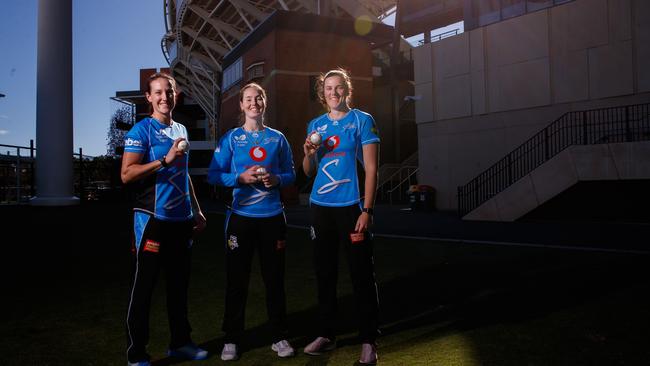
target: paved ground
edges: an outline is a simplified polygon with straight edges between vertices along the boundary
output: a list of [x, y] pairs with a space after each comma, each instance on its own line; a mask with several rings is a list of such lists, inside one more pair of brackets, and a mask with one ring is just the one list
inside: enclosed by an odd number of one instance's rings
[[[504, 223], [500, 222], [482, 222], [461, 220], [455, 213], [434, 211], [413, 211], [407, 206], [377, 205], [375, 212], [375, 220], [373, 229], [376, 236], [395, 237], [408, 237], [447, 242], [458, 242], [481, 245], [510, 245], [555, 247], [563, 249], [572, 248], [583, 250], [616, 251], [650, 254], [650, 246], [648, 240], [650, 236], [650, 223], [623, 223], [576, 221], [536, 221]], [[285, 210], [289, 226], [308, 228], [310, 220], [310, 211], [308, 206], [291, 206]], [[215, 202], [203, 203], [204, 209], [214, 212], [224, 212], [224, 205]]]

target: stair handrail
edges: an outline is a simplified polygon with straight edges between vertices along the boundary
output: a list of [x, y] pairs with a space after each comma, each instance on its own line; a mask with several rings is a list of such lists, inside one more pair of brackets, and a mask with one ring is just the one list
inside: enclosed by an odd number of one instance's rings
[[[419, 168], [417, 167], [412, 167], [412, 166], [409, 168], [414, 168], [407, 176], [406, 178], [405, 178], [401, 181], [394, 187], [388, 191], [388, 194], [392, 194], [395, 190], [401, 187], [405, 182], [410, 181], [410, 177], [417, 173], [419, 170]], [[408, 165], [403, 168], [408, 169], [409, 169]]]
[[[608, 137], [606, 142], [626, 142], [646, 140], [650, 140], [650, 103], [567, 112], [513, 150], [504, 157], [488, 168], [464, 185], [458, 187], [458, 213], [462, 217], [507, 188], [562, 151], [572, 145], [585, 145], [603, 143], [603, 138]], [[612, 135], [612, 131], [620, 132]], [[618, 137], [610, 140], [611, 136]]]
[[412, 165], [400, 165], [398, 170], [396, 171], [387, 178], [384, 181], [381, 185], [379, 185], [378, 189], [380, 189], [385, 185], [392, 181], [393, 180], [391, 179], [400, 174], [403, 170], [408, 169], [416, 169], [417, 171], [418, 166]]

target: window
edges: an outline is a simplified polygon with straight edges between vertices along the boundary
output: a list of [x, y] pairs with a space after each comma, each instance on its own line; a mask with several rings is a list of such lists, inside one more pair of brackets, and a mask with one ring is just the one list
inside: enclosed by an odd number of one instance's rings
[[242, 79], [242, 61], [241, 57], [223, 71], [222, 91], [226, 91], [228, 89], [234, 84], [238, 82]]
[[527, 11], [530, 12], [540, 10], [549, 7], [553, 5], [553, 1], [551, 0], [527, 0]]
[[526, 12], [526, 4], [525, 0], [501, 0], [501, 15], [502, 19], [506, 19], [512, 17], [522, 15]]
[[465, 30], [470, 30], [503, 20], [539, 10], [548, 8], [552, 6], [569, 2], [574, 0], [464, 0], [464, 26]]
[[247, 81], [251, 81], [255, 79], [262, 78], [265, 76], [264, 73], [264, 62], [259, 62], [251, 64], [247, 69], [248, 75]]
[[500, 4], [498, 0], [474, 0], [474, 4], [477, 11], [479, 26], [487, 25], [492, 23], [500, 21]]

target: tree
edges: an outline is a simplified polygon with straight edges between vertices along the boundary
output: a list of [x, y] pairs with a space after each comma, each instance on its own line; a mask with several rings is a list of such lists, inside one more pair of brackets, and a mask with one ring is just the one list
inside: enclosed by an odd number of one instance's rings
[[124, 105], [115, 110], [111, 119], [107, 137], [107, 155], [112, 156], [121, 155], [121, 151], [123, 151], [124, 142], [124, 138], [129, 128], [133, 125], [134, 117], [134, 112], [132, 106]]

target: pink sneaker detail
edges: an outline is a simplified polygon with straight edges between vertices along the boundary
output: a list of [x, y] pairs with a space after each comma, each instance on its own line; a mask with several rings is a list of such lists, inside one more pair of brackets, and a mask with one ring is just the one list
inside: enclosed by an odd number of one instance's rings
[[304, 353], [310, 355], [320, 355], [324, 352], [333, 350], [336, 346], [334, 342], [327, 338], [323, 337], [318, 337], [312, 342], [304, 348]]
[[367, 343], [362, 344], [361, 353], [359, 361], [360, 364], [369, 365], [374, 365], [377, 363], [378, 357], [375, 344]]

